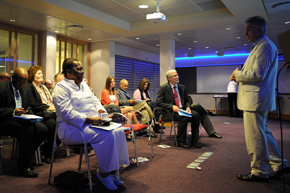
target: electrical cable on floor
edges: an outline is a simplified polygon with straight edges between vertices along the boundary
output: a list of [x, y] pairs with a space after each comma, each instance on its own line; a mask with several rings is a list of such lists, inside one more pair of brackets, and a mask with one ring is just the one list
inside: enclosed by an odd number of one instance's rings
[[[280, 103], [280, 99], [278, 85], [280, 84], [278, 84], [279, 82], [278, 81], [279, 75], [282, 69], [288, 64], [290, 64], [290, 62], [286, 63], [280, 68], [280, 69], [277, 75], [277, 79], [276, 82], [277, 86], [277, 90], [278, 106], [278, 116], [280, 124], [281, 140], [281, 153], [282, 159], [281, 157], [282, 161], [282, 171], [284, 168], [284, 161], [283, 144], [283, 135], [282, 124]], [[286, 193], [285, 180], [285, 176], [284, 173], [282, 178], [283, 180], [283, 188], [285, 193]]]

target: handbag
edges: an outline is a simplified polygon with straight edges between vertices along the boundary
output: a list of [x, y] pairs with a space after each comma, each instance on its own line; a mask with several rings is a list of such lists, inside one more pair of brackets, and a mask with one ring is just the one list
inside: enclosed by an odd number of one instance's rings
[[71, 190], [78, 190], [84, 187], [89, 181], [88, 177], [81, 173], [73, 171], [67, 171], [57, 175], [54, 179], [54, 185], [59, 188], [63, 188]]
[[[119, 106], [114, 104], [108, 104], [110, 105], [105, 105], [103, 106], [106, 110], [108, 114], [115, 112], [120, 113], [121, 113], [121, 110]], [[118, 123], [122, 122], [123, 118], [121, 115], [115, 114], [110, 118], [112, 118], [112, 122], [116, 122]]]
[[56, 119], [56, 111], [54, 110], [43, 110], [45, 111], [36, 112], [35, 114], [39, 116], [43, 117], [43, 119]]

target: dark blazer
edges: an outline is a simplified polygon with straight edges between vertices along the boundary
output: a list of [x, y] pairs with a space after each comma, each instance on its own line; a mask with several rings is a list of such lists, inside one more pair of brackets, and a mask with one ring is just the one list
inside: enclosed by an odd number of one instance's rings
[[40, 112], [48, 109], [49, 107], [49, 106], [43, 103], [42, 102], [39, 94], [33, 84], [29, 82], [26, 83], [26, 84], [29, 88], [31, 93], [30, 104], [31, 107], [34, 113]]
[[[169, 83], [165, 83], [159, 87], [159, 90], [157, 95], [156, 106], [159, 107], [165, 108], [167, 110], [173, 115], [175, 120], [179, 117], [178, 113], [173, 113], [173, 111], [172, 106], [175, 105], [174, 95], [170, 84]], [[182, 109], [186, 110], [187, 107], [190, 107], [190, 100], [189, 102], [187, 91], [185, 86], [180, 84], [178, 84], [178, 89], [182, 105]], [[164, 111], [162, 113], [162, 120], [164, 120], [166, 121], [171, 119], [169, 115]]]
[[[5, 80], [7, 81], [0, 82], [0, 126], [2, 125], [4, 126], [9, 123], [5, 120], [9, 120], [13, 115], [15, 108], [16, 107], [14, 94], [13, 89], [11, 84], [12, 84], [10, 80]], [[29, 106], [30, 106], [29, 102], [30, 96], [30, 91], [28, 86], [26, 85], [24, 85], [19, 91], [21, 96], [22, 102], [22, 106], [25, 110], [29, 110], [28, 114], [33, 114]]]

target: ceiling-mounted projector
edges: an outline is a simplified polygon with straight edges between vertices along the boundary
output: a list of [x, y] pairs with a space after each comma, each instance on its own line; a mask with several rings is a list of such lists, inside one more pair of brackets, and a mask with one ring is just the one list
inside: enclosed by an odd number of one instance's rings
[[168, 20], [168, 18], [162, 13], [160, 13], [159, 2], [160, 1], [162, 0], [155, 0], [157, 1], [157, 5], [156, 12], [155, 12], [152, 14], [147, 14], [146, 17], [147, 20], [153, 23], [167, 22]]
[[167, 15], [166, 17], [163, 13], [158, 12], [160, 13], [147, 14], [146, 17], [147, 20], [153, 23], [166, 22], [168, 21]]

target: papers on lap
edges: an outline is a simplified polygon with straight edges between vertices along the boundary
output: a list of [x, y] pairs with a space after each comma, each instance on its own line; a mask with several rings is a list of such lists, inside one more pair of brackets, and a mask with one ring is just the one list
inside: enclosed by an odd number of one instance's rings
[[17, 116], [15, 115], [11, 118], [14, 120], [18, 121], [33, 122], [42, 121], [43, 119], [44, 118], [36, 115], [30, 114], [22, 114], [21, 116]]
[[107, 126], [92, 125], [89, 126], [91, 127], [101, 129], [109, 131], [116, 129], [122, 126], [122, 124], [113, 122], [109, 122], [111, 123]]
[[189, 113], [186, 111], [182, 109], [179, 109], [178, 114], [181, 116], [192, 117], [191, 113], [192, 114], [191, 112]]

